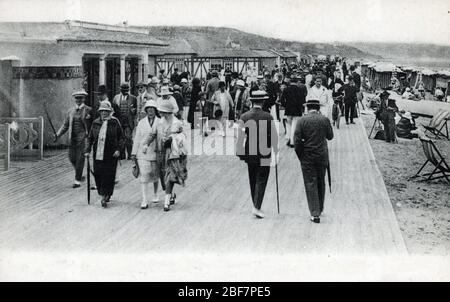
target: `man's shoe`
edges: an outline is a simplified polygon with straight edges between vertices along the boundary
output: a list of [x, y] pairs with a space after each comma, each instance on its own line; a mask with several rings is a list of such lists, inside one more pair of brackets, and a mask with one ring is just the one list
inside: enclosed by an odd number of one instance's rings
[[140, 209], [147, 209], [148, 207], [148, 206], [147, 202], [144, 201], [142, 202], [140, 207], [142, 208]]
[[175, 193], [171, 196], [170, 201], [170, 205], [174, 205], [176, 201], [176, 194]]
[[166, 205], [168, 206], [165, 205], [164, 208], [164, 212], [166, 212], [170, 211], [170, 206]]
[[252, 213], [254, 216], [260, 219], [261, 219], [265, 217], [265, 215], [262, 211], [255, 208], [253, 208]]
[[110, 202], [110, 197], [112, 196], [106, 195], [105, 198], [105, 200], [107, 203]]
[[320, 223], [320, 217], [316, 216], [312, 217], [311, 216], [310, 220], [315, 223]]
[[346, 122], [346, 125], [349, 125], [349, 122]]
[[96, 190], [98, 188], [95, 186], [91, 186], [90, 190]]
[[107, 206], [106, 200], [104, 196], [101, 201], [101, 206], [104, 208], [108, 207]]
[[73, 184], [72, 188], [75, 188], [73, 189], [78, 188], [82, 186], [79, 184], [75, 184], [77, 183]]
[[158, 194], [157, 196], [156, 194], [152, 200], [153, 203], [159, 203], [159, 199]]
[[352, 122], [349, 123], [354, 124], [356, 123], [352, 121]]

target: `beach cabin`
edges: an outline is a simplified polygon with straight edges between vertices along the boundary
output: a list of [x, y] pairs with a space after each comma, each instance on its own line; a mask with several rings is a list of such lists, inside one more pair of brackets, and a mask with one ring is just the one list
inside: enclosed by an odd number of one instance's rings
[[395, 65], [391, 63], [385, 63], [381, 62], [370, 65], [372, 70], [371, 79], [372, 79], [371, 84], [372, 89], [382, 89], [390, 86], [392, 77], [394, 74], [398, 78], [405, 74], [402, 70]]
[[[126, 27], [79, 21], [67, 21], [65, 22], [0, 22], [0, 56], [1, 62], [0, 75], [1, 81], [0, 86], [2, 106], [0, 110], [0, 117], [36, 117], [50, 115], [55, 128], [61, 125], [67, 111], [73, 104], [71, 94], [76, 90], [84, 88], [88, 93], [87, 104], [92, 104], [99, 84], [106, 84], [108, 91], [108, 95], [110, 99], [120, 91], [120, 82], [130, 81], [132, 93], [137, 91], [135, 85], [138, 81], [147, 80], [149, 49], [165, 47], [165, 43], [150, 36], [147, 31], [132, 29]], [[48, 122], [44, 125], [44, 144], [53, 143], [53, 132]], [[60, 142], [65, 143], [66, 136]]]
[[429, 92], [433, 93], [436, 86], [436, 84], [437, 72], [429, 69], [425, 69], [421, 71], [422, 77], [422, 81], [424, 84], [425, 90]]
[[439, 88], [444, 92], [445, 96], [449, 96], [450, 95], [449, 91], [450, 85], [450, 70], [441, 70], [437, 72], [436, 79], [436, 88]]

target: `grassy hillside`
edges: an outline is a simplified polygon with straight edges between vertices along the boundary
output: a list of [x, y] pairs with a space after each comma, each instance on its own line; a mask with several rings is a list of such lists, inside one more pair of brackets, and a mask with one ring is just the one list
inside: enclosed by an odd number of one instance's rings
[[383, 57], [391, 61], [421, 66], [446, 68], [450, 67], [450, 46], [443, 45], [423, 44], [392, 43], [374, 43], [361, 42], [357, 43], [351, 43], [350, 45], [359, 49], [365, 52], [369, 52]]
[[191, 27], [179, 26], [175, 27], [169, 26], [153, 26], [148, 28], [153, 36], [164, 38], [166, 37], [184, 39], [188, 41], [195, 50], [204, 49], [215, 49], [224, 47], [228, 37], [240, 44], [242, 48], [258, 48], [267, 49], [271, 48], [280, 49], [288, 49], [292, 51], [298, 51], [303, 54], [311, 54], [315, 55], [322, 54], [334, 54], [354, 58], [374, 58], [378, 57], [362, 51], [352, 46], [339, 44], [311, 43], [292, 41], [288, 41], [279, 39], [271, 38], [249, 33], [230, 28], [216, 27]]

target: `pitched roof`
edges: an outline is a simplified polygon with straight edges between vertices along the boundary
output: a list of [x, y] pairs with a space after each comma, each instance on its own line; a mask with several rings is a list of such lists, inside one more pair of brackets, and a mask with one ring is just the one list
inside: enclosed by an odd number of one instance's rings
[[291, 58], [296, 57], [298, 56], [290, 51], [286, 50], [269, 50], [278, 56], [282, 57], [283, 58]]
[[188, 42], [184, 39], [167, 38], [163, 38], [159, 37], [160, 40], [169, 45], [163, 49], [164, 54], [195, 54], [196, 52]]
[[257, 49], [253, 49], [251, 50], [260, 56], [266, 58], [275, 58], [278, 56], [274, 54], [274, 53], [269, 50]]
[[129, 29], [125, 27], [85, 22], [73, 21], [66, 22], [0, 22], [0, 32], [14, 33], [19, 34], [22, 39], [37, 39], [57, 41], [88, 42], [95, 42], [116, 43], [137, 45], [158, 46], [165, 46], [167, 44], [149, 35], [142, 31], [138, 31], [133, 29]]

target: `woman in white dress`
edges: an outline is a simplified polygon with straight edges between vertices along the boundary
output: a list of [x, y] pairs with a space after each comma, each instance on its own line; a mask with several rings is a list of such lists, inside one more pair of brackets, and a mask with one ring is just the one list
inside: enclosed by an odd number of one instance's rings
[[[141, 183], [142, 195], [142, 199], [141, 208], [144, 209], [148, 208], [148, 193], [150, 183], [153, 183], [153, 202], [157, 203], [159, 200], [157, 193], [158, 187], [158, 182], [160, 178], [156, 155], [156, 142], [152, 142], [148, 148], [144, 143], [150, 132], [151, 133], [155, 133], [160, 120], [157, 116], [157, 103], [153, 100], [148, 100], [143, 107], [143, 111], [147, 116], [139, 121], [134, 140], [132, 152], [132, 159], [138, 163], [140, 173], [139, 178]], [[163, 188], [164, 190], [164, 183], [162, 183]]]
[[214, 93], [212, 97], [212, 101], [215, 105], [214, 112], [219, 114], [215, 114], [215, 115], [219, 123], [219, 127], [221, 128], [221, 135], [225, 137], [225, 131], [227, 127], [227, 122], [229, 115], [230, 108], [234, 108], [234, 104], [230, 93], [226, 89], [226, 83], [222, 81], [219, 84], [219, 89]]

